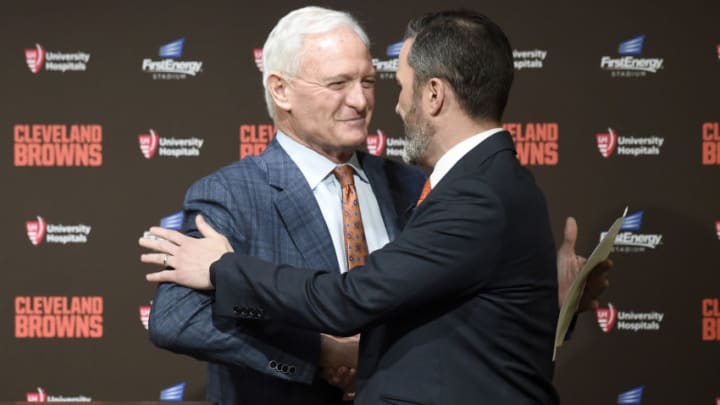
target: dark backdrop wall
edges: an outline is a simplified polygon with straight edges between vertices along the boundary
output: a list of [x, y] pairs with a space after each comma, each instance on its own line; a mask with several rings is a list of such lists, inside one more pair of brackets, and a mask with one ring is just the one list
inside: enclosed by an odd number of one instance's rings
[[[245, 155], [260, 153], [274, 132], [265, 110], [255, 52], [279, 17], [302, 4], [290, 1], [211, 1], [71, 2], [7, 2], [0, 11], [0, 179], [3, 189], [0, 246], [0, 400], [19, 401], [42, 395], [93, 400], [158, 400], [161, 390], [185, 382], [185, 399], [203, 399], [205, 382], [204, 364], [152, 347], [143, 326], [154, 290], [142, 277], [151, 268], [140, 264], [137, 239], [145, 229], [180, 210], [185, 189], [196, 179]], [[578, 253], [588, 255], [602, 233], [626, 205], [641, 217], [626, 227], [617, 243], [611, 289], [603, 296], [600, 312], [581, 315], [572, 340], [562, 348], [556, 366], [556, 384], [565, 404], [614, 404], [622, 396], [642, 388], [642, 404], [713, 404], [720, 395], [717, 363], [720, 353], [719, 269], [720, 223], [720, 110], [717, 96], [720, 85], [719, 1], [654, 2], [603, 1], [590, 4], [507, 1], [489, 2], [423, 0], [410, 3], [333, 1], [321, 5], [350, 10], [369, 31], [378, 74], [376, 111], [370, 129], [369, 150], [396, 159], [403, 149], [402, 126], [394, 111], [397, 91], [392, 74], [397, 55], [389, 47], [401, 40], [407, 19], [425, 11], [454, 6], [480, 9], [506, 29], [516, 52], [516, 81], [504, 120], [516, 139], [519, 156], [533, 171], [546, 192], [558, 243], [566, 215], [576, 216], [580, 227]]]

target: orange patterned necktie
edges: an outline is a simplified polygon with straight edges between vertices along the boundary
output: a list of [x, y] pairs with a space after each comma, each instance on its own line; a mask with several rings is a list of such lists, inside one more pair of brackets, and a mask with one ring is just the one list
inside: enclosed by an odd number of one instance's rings
[[344, 238], [347, 260], [347, 269], [349, 270], [355, 267], [364, 265], [367, 259], [368, 251], [356, 189], [354, 184], [353, 171], [352, 167], [348, 165], [336, 166], [333, 172], [342, 187], [342, 205]]
[[431, 189], [430, 179], [428, 178], [424, 184], [423, 188], [419, 197], [417, 201], [416, 206], [418, 206], [422, 203], [429, 193], [430, 193]]

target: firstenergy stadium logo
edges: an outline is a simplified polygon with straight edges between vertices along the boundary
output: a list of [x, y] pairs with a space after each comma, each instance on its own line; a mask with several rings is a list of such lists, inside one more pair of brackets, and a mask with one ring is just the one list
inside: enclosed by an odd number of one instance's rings
[[204, 144], [204, 139], [193, 137], [188, 138], [162, 137], [153, 129], [149, 129], [149, 133], [138, 135], [138, 141], [140, 150], [143, 156], [147, 159], [152, 159], [156, 154], [161, 157], [172, 157], [176, 158], [185, 157], [196, 157], [200, 155], [201, 149]]
[[[632, 214], [626, 216], [620, 229], [620, 233], [616, 237], [613, 247], [613, 251], [626, 253], [635, 252], [643, 252], [649, 249], [655, 249], [662, 244], [663, 234], [651, 234], [639, 233], [645, 211], [641, 210]], [[602, 232], [600, 236], [600, 241], [604, 238], [607, 232]]]
[[399, 55], [404, 41], [400, 41], [389, 45], [386, 50], [387, 59], [372, 58], [372, 63], [379, 78], [382, 79], [395, 79], [395, 74], [397, 71], [399, 60]]
[[14, 301], [15, 307], [15, 337], [24, 339], [43, 338], [63, 338], [70, 339], [75, 338], [98, 339], [103, 337], [103, 318], [104, 306], [103, 297], [97, 296], [17, 296]]
[[39, 73], [43, 68], [47, 71], [62, 72], [71, 72], [86, 71], [91, 54], [84, 52], [73, 52], [71, 53], [47, 51], [41, 44], [36, 44], [34, 48], [29, 48], [25, 49], [25, 56], [27, 65], [30, 71], [34, 74]]
[[44, 241], [51, 244], [83, 244], [87, 243], [92, 227], [84, 224], [73, 224], [69, 225], [63, 224], [48, 224], [43, 217], [37, 216], [35, 220], [29, 220], [25, 222], [27, 237], [34, 246], [38, 246]]
[[610, 302], [607, 308], [599, 308], [596, 310], [597, 324], [604, 333], [610, 333], [613, 329], [636, 332], [641, 331], [658, 331], [664, 318], [664, 313], [654, 312], [618, 311]]
[[91, 402], [92, 398], [81, 395], [67, 396], [55, 395], [51, 395], [47, 394], [43, 388], [38, 387], [36, 392], [28, 392], [26, 395], [26, 401], [29, 402]]
[[103, 165], [103, 126], [96, 124], [74, 124], [70, 125], [58, 124], [16, 124], [13, 129], [14, 149], [14, 155], [13, 162], [15, 167], [98, 167]]
[[660, 58], [639, 58], [642, 52], [646, 35], [640, 35], [621, 43], [618, 48], [618, 52], [621, 57], [615, 58], [608, 56], [602, 56], [600, 65], [601, 69], [611, 72], [611, 77], [624, 78], [643, 77], [649, 74], [654, 74], [663, 68], [664, 59]]
[[644, 386], [641, 386], [634, 388], [619, 394], [617, 404], [620, 405], [641, 405], [642, 401]]
[[186, 382], [183, 382], [167, 388], [161, 390], [160, 395], [160, 401], [183, 401], [186, 386]]
[[159, 49], [159, 55], [162, 60], [153, 60], [149, 57], [142, 60], [142, 70], [147, 73], [151, 74], [154, 80], [168, 80], [185, 79], [189, 76], [195, 77], [202, 71], [203, 61], [182, 61], [177, 59], [182, 58], [185, 38], [181, 38], [163, 45]]

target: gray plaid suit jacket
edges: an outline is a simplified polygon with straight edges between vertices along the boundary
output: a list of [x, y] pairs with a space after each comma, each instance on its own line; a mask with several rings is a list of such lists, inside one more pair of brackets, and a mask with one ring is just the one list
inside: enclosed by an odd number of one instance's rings
[[[341, 393], [318, 377], [316, 364], [319, 353], [319, 335], [314, 332], [264, 321], [241, 323], [229, 318], [213, 318], [211, 311], [212, 294], [192, 290], [166, 282], [157, 288], [150, 317], [150, 339], [157, 346], [209, 362], [207, 399], [223, 405], [238, 404], [283, 404], [316, 405], [341, 403]], [[236, 252], [247, 254], [278, 263], [285, 263], [300, 267], [339, 270], [330, 236], [312, 191], [298, 168], [274, 139], [262, 156], [247, 158], [229, 165], [198, 181], [190, 187], [185, 198], [183, 232], [195, 236], [200, 236], [194, 224], [198, 212], [219, 232], [227, 236]], [[358, 158], [369, 179], [377, 199], [389, 237], [393, 240], [404, 224], [405, 213], [419, 196], [425, 175], [417, 169], [358, 152]]]

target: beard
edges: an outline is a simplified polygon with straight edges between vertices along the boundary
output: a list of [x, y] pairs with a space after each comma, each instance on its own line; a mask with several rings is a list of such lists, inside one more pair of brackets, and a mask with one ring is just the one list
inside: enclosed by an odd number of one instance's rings
[[435, 132], [434, 128], [428, 121], [423, 118], [422, 109], [419, 102], [419, 99], [415, 98], [408, 112], [403, 119], [404, 130], [407, 141], [403, 153], [403, 160], [407, 163], [412, 164], [416, 164], [422, 161], [425, 156], [431, 140]]

